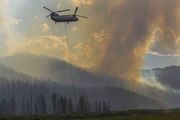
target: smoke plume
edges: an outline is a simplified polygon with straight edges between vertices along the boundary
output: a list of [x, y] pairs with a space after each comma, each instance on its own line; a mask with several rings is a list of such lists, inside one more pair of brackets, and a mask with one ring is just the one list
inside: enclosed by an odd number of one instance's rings
[[[179, 38], [180, 18], [179, 16], [180, 0], [105, 0], [70, 0], [72, 3], [72, 5], [80, 5], [79, 14], [90, 16], [88, 20], [80, 21], [77, 32], [74, 36], [78, 36], [79, 44], [75, 43], [75, 37], [73, 39], [69, 39], [73, 41], [72, 48], [72, 53], [77, 59], [74, 64], [78, 65], [81, 64], [91, 64], [90, 67], [85, 67], [105, 72], [106, 73], [126, 79], [128, 79], [130, 82], [139, 80], [139, 71], [143, 64], [143, 60], [144, 56], [147, 52], [152, 53], [163, 55], [169, 55], [171, 54], [176, 55], [180, 53], [180, 42]], [[49, 28], [55, 28], [55, 26], [45, 24], [45, 25], [39, 28], [44, 30], [40, 30], [36, 27], [40, 24], [37, 20], [33, 20], [38, 23], [36, 24], [33, 22], [27, 24], [33, 26], [37, 31], [28, 29], [21, 33], [25, 38], [29, 40], [26, 44], [22, 43], [21, 45], [16, 45], [19, 49], [15, 50], [15, 45], [13, 43], [12, 51], [22, 52], [23, 51], [32, 53], [37, 52], [36, 54], [50, 55], [58, 57], [59, 53], [66, 51], [64, 50], [62, 45], [56, 44], [63, 39], [59, 38], [56, 40], [52, 39], [54, 35], [53, 31]], [[37, 35], [30, 35], [41, 32], [39, 31], [43, 31], [43, 35], [35, 38], [40, 38], [33, 43], [34, 40], [28, 38], [28, 35], [33, 36]], [[48, 37], [48, 43], [46, 43], [43, 36]], [[6, 39], [6, 34], [0, 35], [0, 37]], [[1, 17], [6, 16], [3, 14], [3, 16], [0, 16], [0, 27], [2, 23]], [[51, 39], [53, 40], [54, 44], [48, 44]], [[38, 48], [36, 43], [41, 44], [42, 47]], [[24, 7], [18, 12], [26, 11]], [[35, 12], [31, 11], [33, 16], [38, 10], [34, 10]], [[21, 24], [26, 26], [27, 21]], [[0, 1], [5, 3], [6, 0], [0, 0]], [[0, 13], [3, 13], [1, 8], [0, 9]], [[13, 40], [17, 37], [14, 35]], [[57, 33], [59, 29], [60, 29], [58, 25]], [[14, 24], [19, 22], [17, 20]], [[48, 34], [47, 36], [47, 32], [52, 32]], [[48, 45], [48, 47], [43, 47]], [[39, 15], [40, 13], [36, 14]]]
[[[139, 71], [143, 64], [143, 57], [147, 52], [151, 42], [154, 34], [153, 34], [157, 27], [163, 30], [169, 30], [173, 32], [178, 38], [179, 28], [179, 20], [178, 13], [180, 6], [180, 0], [119, 0], [121, 1], [113, 0], [107, 0], [106, 2], [103, 0], [96, 0], [91, 8], [92, 16], [94, 13], [96, 17], [94, 21], [91, 25], [95, 24], [98, 26], [94, 26], [94, 29], [99, 29], [101, 28], [106, 30], [108, 38], [104, 45], [105, 49], [104, 53], [100, 54], [105, 54], [101, 59], [98, 64], [98, 69], [107, 73], [121, 77], [130, 80], [130, 82], [139, 80]], [[167, 44], [176, 44], [176, 42], [171, 43], [174, 40], [168, 39], [161, 40]], [[161, 34], [161, 38], [166, 38], [167, 34]], [[171, 45], [173, 47], [177, 45]], [[177, 49], [176, 47], [172, 49]]]

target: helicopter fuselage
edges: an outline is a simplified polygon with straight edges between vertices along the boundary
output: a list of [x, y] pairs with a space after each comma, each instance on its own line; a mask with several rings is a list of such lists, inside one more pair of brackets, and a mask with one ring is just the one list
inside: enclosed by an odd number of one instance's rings
[[79, 20], [79, 17], [84, 18], [86, 18], [87, 20], [88, 17], [76, 14], [78, 10], [78, 7], [76, 7], [74, 14], [68, 15], [61, 15], [57, 14], [60, 12], [70, 11], [70, 9], [67, 9], [58, 11], [54, 11], [44, 6], [43, 8], [51, 12], [47, 17], [51, 17], [51, 18], [55, 23], [60, 22], [68, 23], [71, 22], [75, 22]]
[[72, 15], [61, 15], [55, 14], [51, 14], [51, 19], [56, 22], [65, 22], [69, 23], [70, 22], [74, 22], [78, 21], [78, 18], [76, 16]]

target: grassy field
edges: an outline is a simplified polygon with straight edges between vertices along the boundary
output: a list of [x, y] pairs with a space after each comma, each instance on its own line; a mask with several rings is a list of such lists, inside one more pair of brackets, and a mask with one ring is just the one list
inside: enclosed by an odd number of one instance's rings
[[0, 116], [0, 120], [180, 120], [180, 111], [178, 110], [171, 110], [167, 111], [126, 111], [117, 113], [103, 114], [82, 114], [66, 115], [60, 116], [56, 115], [40, 116]]
[[150, 115], [139, 115], [135, 116], [137, 115], [131, 116], [118, 116], [106, 117], [94, 118], [84, 119], [87, 120], [180, 120], [180, 113], [171, 113], [167, 114], [169, 113], [164, 114], [166, 113], [162, 114]]

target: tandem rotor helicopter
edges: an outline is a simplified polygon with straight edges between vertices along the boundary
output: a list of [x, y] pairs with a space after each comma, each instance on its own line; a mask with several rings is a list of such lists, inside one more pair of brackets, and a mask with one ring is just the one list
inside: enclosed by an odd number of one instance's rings
[[76, 7], [74, 14], [70, 15], [60, 15], [57, 13], [68, 11], [72, 10], [71, 9], [67, 9], [58, 11], [53, 11], [50, 9], [46, 7], [42, 7], [45, 9], [51, 12], [47, 17], [51, 17], [51, 18], [55, 23], [62, 22], [69, 24], [71, 22], [75, 22], [79, 20], [78, 16], [79, 17], [88, 19], [87, 18], [89, 17], [78, 15], [77, 16], [77, 12], [79, 7]]

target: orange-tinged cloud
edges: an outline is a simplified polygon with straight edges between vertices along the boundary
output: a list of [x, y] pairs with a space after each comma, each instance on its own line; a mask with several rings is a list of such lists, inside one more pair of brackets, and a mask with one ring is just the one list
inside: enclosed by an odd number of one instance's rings
[[42, 31], [45, 33], [49, 31], [50, 29], [49, 25], [47, 23], [43, 23], [42, 26]]
[[13, 41], [9, 42], [7, 42], [8, 49], [10, 54], [15, 53], [28, 53], [46, 55], [57, 57], [61, 57], [65, 56], [67, 48], [65, 38], [66, 37], [62, 37], [50, 35], [43, 35], [35, 39], [29, 39], [24, 41], [24, 42], [22, 41], [18, 43], [13, 43]]
[[75, 6], [86, 5], [92, 5], [95, 0], [71, 0], [73, 5]]
[[149, 47], [149, 51], [148, 51], [149, 53], [161, 56], [179, 56], [180, 54], [180, 38], [178, 38], [175, 32], [173, 31], [175, 30], [169, 29], [162, 29], [158, 28], [160, 29], [155, 29], [153, 36], [152, 42]]

